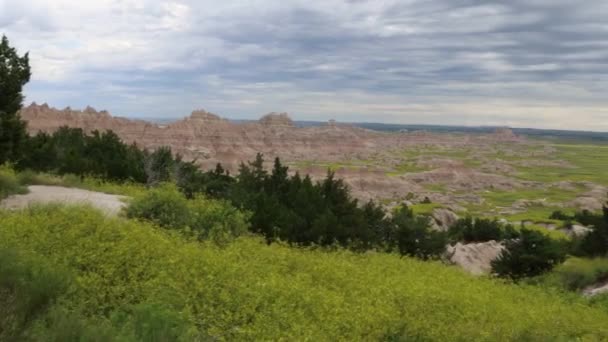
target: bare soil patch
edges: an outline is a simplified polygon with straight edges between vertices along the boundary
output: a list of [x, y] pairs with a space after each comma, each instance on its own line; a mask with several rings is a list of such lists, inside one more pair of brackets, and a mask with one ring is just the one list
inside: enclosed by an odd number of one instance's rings
[[52, 203], [56, 202], [70, 204], [88, 204], [96, 208], [109, 215], [117, 215], [125, 205], [125, 196], [114, 195], [73, 188], [69, 188], [56, 186], [43, 186], [35, 185], [28, 187], [30, 193], [22, 195], [14, 195], [0, 202], [0, 207], [7, 209], [22, 209], [36, 203]]

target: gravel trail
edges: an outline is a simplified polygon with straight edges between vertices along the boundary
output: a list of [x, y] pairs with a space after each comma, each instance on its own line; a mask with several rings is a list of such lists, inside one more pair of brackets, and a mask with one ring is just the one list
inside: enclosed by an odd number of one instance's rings
[[28, 187], [30, 193], [22, 195], [13, 195], [0, 202], [0, 208], [17, 209], [25, 208], [34, 203], [48, 203], [57, 202], [71, 204], [89, 204], [109, 215], [116, 216], [126, 204], [122, 201], [128, 197], [117, 195], [113, 195], [97, 192], [79, 189], [56, 186], [48, 186], [34, 185]]

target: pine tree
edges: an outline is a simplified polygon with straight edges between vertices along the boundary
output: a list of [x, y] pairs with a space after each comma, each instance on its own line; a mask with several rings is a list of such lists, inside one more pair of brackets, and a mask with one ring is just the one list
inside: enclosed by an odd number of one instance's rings
[[22, 90], [24, 85], [29, 81], [31, 74], [29, 63], [29, 58], [27, 53], [23, 56], [19, 56], [15, 48], [10, 47], [9, 42], [6, 36], [2, 36], [0, 44], [0, 164], [10, 161], [14, 161], [18, 159], [20, 150], [23, 143], [26, 138], [26, 124], [20, 118], [19, 111], [22, 106], [23, 97]]

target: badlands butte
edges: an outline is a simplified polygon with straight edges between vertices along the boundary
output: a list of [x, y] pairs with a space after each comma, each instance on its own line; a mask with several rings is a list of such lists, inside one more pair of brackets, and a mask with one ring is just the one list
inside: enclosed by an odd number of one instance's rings
[[379, 132], [330, 121], [324, 125], [299, 128], [286, 113], [271, 113], [254, 122], [234, 122], [203, 110], [194, 111], [188, 117], [166, 124], [162, 124], [113, 116], [106, 111], [97, 111], [89, 106], [85, 110], [59, 109], [34, 103], [22, 109], [21, 117], [28, 122], [29, 133], [52, 132], [63, 126], [82, 128], [85, 132], [112, 130], [124, 141], [150, 149], [167, 146], [189, 160], [194, 160], [205, 170], [219, 163], [234, 173], [241, 162], [253, 159], [258, 152], [263, 153], [268, 163], [278, 156], [292, 170], [318, 178], [325, 176], [329, 168], [349, 184], [355, 196], [363, 200], [373, 199], [391, 206], [405, 201], [420, 212], [434, 212], [443, 207], [451, 213], [481, 215], [544, 225], [551, 230], [555, 225], [548, 218], [553, 210], [601, 209], [608, 191], [603, 167], [608, 161], [608, 146], [534, 139], [515, 135], [509, 128], [497, 129], [493, 134], [435, 133], [421, 131]]

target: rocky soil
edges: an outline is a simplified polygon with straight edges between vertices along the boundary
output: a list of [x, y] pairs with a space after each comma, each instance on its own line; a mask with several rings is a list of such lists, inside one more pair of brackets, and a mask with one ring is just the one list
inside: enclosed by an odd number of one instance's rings
[[448, 246], [447, 250], [448, 258], [451, 262], [461, 267], [469, 273], [476, 275], [488, 274], [491, 270], [491, 262], [501, 253], [504, 248], [501, 244], [495, 241], [488, 241], [490, 242], [463, 244], [459, 243], [453, 246]]
[[0, 207], [7, 209], [22, 209], [37, 203], [44, 204], [51, 203], [86, 204], [90, 205], [109, 215], [117, 215], [125, 205], [124, 201], [127, 197], [78, 189], [55, 186], [28, 186], [29, 193], [22, 195], [14, 195], [7, 198], [0, 202]]

